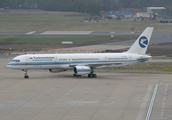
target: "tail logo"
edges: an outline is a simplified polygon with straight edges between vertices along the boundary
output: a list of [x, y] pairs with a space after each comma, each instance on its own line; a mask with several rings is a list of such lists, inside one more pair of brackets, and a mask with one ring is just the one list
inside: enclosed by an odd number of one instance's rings
[[139, 39], [139, 44], [141, 48], [145, 48], [148, 44], [148, 40], [147, 37], [143, 36]]

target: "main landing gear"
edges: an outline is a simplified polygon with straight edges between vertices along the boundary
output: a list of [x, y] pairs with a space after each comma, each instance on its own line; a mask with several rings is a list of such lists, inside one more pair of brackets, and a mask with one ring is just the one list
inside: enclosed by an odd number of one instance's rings
[[91, 78], [96, 78], [98, 76], [95, 74], [88, 74], [88, 77]]
[[27, 75], [27, 70], [21, 70], [25, 72], [24, 74], [24, 78], [27, 79], [30, 77]]
[[94, 73], [94, 68], [91, 68], [91, 71], [89, 75], [88, 73], [88, 77], [91, 78], [96, 78], [97, 76], [97, 75], [92, 73]]

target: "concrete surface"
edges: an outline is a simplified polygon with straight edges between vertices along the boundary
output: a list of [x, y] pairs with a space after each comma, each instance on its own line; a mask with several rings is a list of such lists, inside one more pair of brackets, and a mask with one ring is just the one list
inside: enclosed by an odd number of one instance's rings
[[36, 71], [29, 71], [28, 73], [30, 77], [29, 79], [24, 79], [23, 76], [24, 72], [20, 71], [13, 70], [6, 68], [6, 64], [11, 60], [7, 59], [0, 59], [0, 120], [144, 120], [146, 115], [151, 98], [155, 85], [155, 84], [159, 84], [159, 86], [153, 109], [151, 116], [151, 120], [172, 120], [171, 110], [172, 106], [171, 100], [172, 101], [172, 74], [155, 74], [133, 73], [117, 73], [99, 72], [97, 73], [98, 77], [96, 78], [87, 78], [87, 76], [77, 77], [72, 77], [72, 71], [64, 72], [56, 74], [48, 73], [50, 72], [42, 70]]
[[87, 35], [93, 32], [94, 31], [47, 31], [40, 34], [47, 35]]

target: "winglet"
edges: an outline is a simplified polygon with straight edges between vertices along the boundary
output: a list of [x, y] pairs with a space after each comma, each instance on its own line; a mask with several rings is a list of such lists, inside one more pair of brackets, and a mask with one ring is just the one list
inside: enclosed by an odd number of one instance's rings
[[146, 53], [149, 42], [153, 31], [153, 27], [147, 27], [135, 42], [130, 48], [127, 52], [127, 53], [131, 53], [144, 55]]

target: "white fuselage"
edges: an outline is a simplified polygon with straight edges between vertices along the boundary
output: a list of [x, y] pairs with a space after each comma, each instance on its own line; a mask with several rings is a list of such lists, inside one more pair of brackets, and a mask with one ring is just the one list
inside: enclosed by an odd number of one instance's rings
[[14, 58], [13, 61], [8, 63], [7, 67], [15, 69], [51, 69], [55, 68], [64, 69], [73, 69], [72, 65], [73, 66], [76, 66], [74, 65], [80, 66], [84, 65], [85, 66], [89, 65], [90, 66], [96, 66], [93, 68], [100, 68], [119, 67], [127, 66], [129, 65], [140, 62], [141, 61], [137, 59], [142, 56], [148, 56], [146, 55], [142, 55], [126, 53], [89, 53], [85, 54], [81, 53], [83, 54], [35, 54], [21, 55]]

